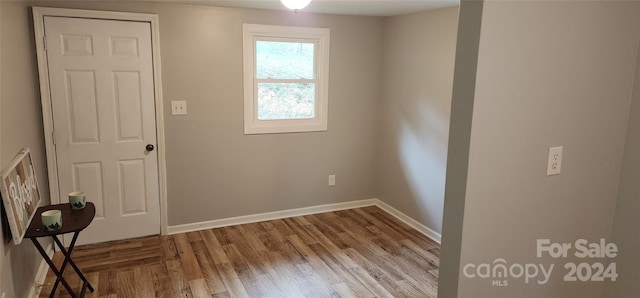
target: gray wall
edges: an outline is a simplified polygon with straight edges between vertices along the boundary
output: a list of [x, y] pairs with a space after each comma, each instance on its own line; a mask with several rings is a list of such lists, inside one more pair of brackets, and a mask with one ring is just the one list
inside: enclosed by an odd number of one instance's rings
[[[349, 201], [376, 197], [374, 191], [374, 171], [378, 104], [381, 92], [382, 18], [370, 17], [318, 15], [311, 14], [154, 3], [98, 2], [2, 2], [2, 130], [1, 163], [5, 164], [24, 146], [31, 146], [42, 192], [48, 196], [42, 126], [30, 6], [46, 6], [155, 13], [159, 15], [164, 99], [168, 187], [168, 206], [169, 226], [286, 209]], [[331, 28], [331, 51], [328, 131], [312, 133], [243, 135], [242, 22], [268, 24], [325, 27]], [[2, 288], [11, 297], [24, 297], [30, 289], [40, 257], [36, 256], [32, 244], [25, 242], [18, 247], [8, 244], [3, 245], [2, 266]], [[178, 117], [169, 116], [171, 100], [187, 100], [189, 115]], [[328, 174], [336, 174], [337, 186], [327, 187]]]
[[456, 44], [458, 8], [453, 7], [387, 18], [384, 25], [383, 66], [383, 94], [380, 106], [380, 130], [377, 185], [376, 194], [384, 201], [427, 226], [439, 234], [442, 230], [442, 222], [451, 101], [455, 48]]
[[445, 189], [445, 203], [443, 213], [443, 228], [439, 274], [438, 297], [445, 298], [458, 296], [458, 289], [460, 258], [462, 243], [462, 232], [464, 220], [464, 213], [470, 140], [475, 89], [483, 2], [472, 0], [462, 0], [459, 10], [458, 29], [452, 98], [446, 180]]
[[[33, 39], [25, 38], [32, 35], [26, 12], [18, 13], [12, 6], [2, 2], [1, 24], [2, 49], [0, 59], [1, 76], [0, 109], [0, 167], [4, 167], [23, 147], [30, 147], [38, 183], [44, 203], [49, 201], [46, 162], [40, 103], [37, 81], [37, 67], [33, 59], [35, 55], [33, 43]], [[30, 240], [26, 240], [17, 246], [8, 238], [3, 240], [0, 246], [0, 262], [1, 266], [0, 289], [10, 297], [25, 297], [31, 289], [37, 268], [40, 264], [41, 258]], [[45, 240], [44, 245], [48, 245], [49, 241]]]
[[[382, 19], [373, 17], [337, 16], [169, 4], [101, 2], [90, 3], [68, 2], [48, 2], [17, 4], [3, 13], [17, 15], [21, 23], [30, 22], [27, 12], [27, 5], [38, 5], [156, 13], [160, 18], [160, 33], [163, 79], [167, 165], [169, 226], [328, 203], [334, 203], [374, 197], [373, 184], [375, 133], [377, 106], [381, 83], [381, 37]], [[243, 135], [242, 22], [269, 24], [326, 27], [331, 28], [329, 127], [328, 132], [257, 135]], [[33, 65], [35, 59], [31, 52], [31, 33], [16, 37], [21, 44], [11, 48]], [[187, 100], [189, 116], [169, 116], [170, 100]], [[337, 186], [327, 187], [328, 174], [336, 174]], [[34, 77], [17, 83], [31, 87], [38, 84]], [[12, 30], [28, 30], [22, 26]]]
[[640, 180], [640, 49], [639, 49], [636, 63], [636, 78], [626, 139], [624, 154], [613, 233], [613, 239], [618, 246], [620, 252], [615, 261], [617, 266], [619, 277], [617, 281], [608, 283], [607, 291], [607, 297], [630, 297], [637, 296], [640, 291], [640, 272], [637, 267], [640, 262], [640, 237], [637, 230], [640, 225]]
[[[169, 226], [293, 208], [379, 197], [440, 233], [451, 91], [457, 8], [446, 9], [406, 16], [388, 18], [320, 15], [143, 2], [44, 2], [2, 2], [2, 56], [12, 58], [3, 60], [2, 103], [2, 156], [10, 155], [5, 143], [20, 148], [23, 136], [17, 136], [18, 126], [13, 124], [13, 132], [5, 133], [5, 123], [27, 110], [34, 135], [28, 139], [37, 150], [39, 164], [45, 166], [35, 55], [29, 6], [42, 6], [157, 13], [160, 17], [160, 33], [164, 99], [167, 160]], [[329, 131], [316, 133], [243, 135], [242, 104], [242, 22], [284, 25], [331, 27], [331, 66], [329, 116]], [[11, 263], [11, 253], [5, 253], [2, 276], [4, 280], [16, 285], [8, 291], [18, 297], [27, 292], [35, 271], [5, 264]], [[169, 116], [170, 100], [187, 100], [189, 115], [177, 117]], [[5, 249], [35, 265], [40, 259], [34, 257], [31, 246]], [[337, 186], [327, 187], [328, 174], [337, 174]], [[13, 110], [3, 109], [8, 97], [14, 99]], [[46, 188], [44, 166], [38, 176]], [[389, 71], [383, 75], [383, 67]]]
[[[5, 252], [4, 245], [5, 242], [3, 238], [2, 241], [3, 245], [0, 245], [0, 289], [3, 289], [3, 281], [4, 277], [3, 270], [3, 266], [5, 255], [4, 250]], [[2, 61], [2, 17], [1, 19], [2, 13], [2, 5], [0, 5], [0, 69], [1, 71]], [[2, 75], [0, 70], [0, 125], [2, 122], [2, 92], [1, 81]], [[1, 125], [0, 128], [0, 159], [2, 155], [2, 149], [1, 142], [2, 138]], [[0, 231], [3, 231], [3, 228], [7, 228], [2, 225], [2, 219], [0, 219]], [[2, 163], [0, 160], [0, 167], [2, 167]]]
[[[596, 241], [603, 237], [610, 241], [635, 71], [640, 31], [640, 2], [515, 2], [484, 2], [481, 27], [478, 60], [473, 108], [465, 200], [457, 215], [463, 217], [458, 297], [516, 297], [525, 293], [533, 297], [603, 297], [603, 283], [563, 283], [564, 264], [575, 259], [536, 258], [536, 240], [542, 238], [571, 243], [580, 238]], [[548, 285], [511, 278], [508, 287], [493, 287], [490, 279], [466, 278], [461, 270], [465, 264], [491, 263], [498, 258], [504, 258], [509, 263], [529, 263], [556, 264]], [[546, 177], [546, 164], [549, 146], [564, 145], [564, 158], [561, 176]], [[460, 222], [451, 213], [444, 224]]]
[[[160, 15], [165, 105], [167, 112], [171, 100], [186, 100], [188, 104], [188, 117], [166, 117], [168, 195], [169, 224], [174, 225], [294, 208], [364, 199], [373, 197], [374, 148], [376, 144], [376, 126], [377, 104], [381, 90], [381, 19], [370, 17], [337, 16], [190, 6], [157, 5], [154, 11]], [[266, 24], [331, 27], [331, 45], [328, 132], [251, 135], [243, 135], [242, 28], [242, 22]], [[336, 187], [327, 187], [328, 174], [336, 174]]]

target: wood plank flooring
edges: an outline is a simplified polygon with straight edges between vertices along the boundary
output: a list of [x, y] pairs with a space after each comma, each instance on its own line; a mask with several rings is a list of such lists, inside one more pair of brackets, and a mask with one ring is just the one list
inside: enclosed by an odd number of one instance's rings
[[[86, 297], [331, 297], [437, 297], [439, 245], [377, 207], [366, 207], [354, 209], [227, 227], [167, 236], [156, 236], [89, 246], [77, 247], [73, 253], [75, 261], [95, 288], [95, 293], [87, 292]], [[47, 297], [56, 278], [49, 272], [39, 297]], [[72, 287], [80, 289], [80, 281], [69, 266], [65, 273]], [[63, 287], [58, 286], [58, 297], [69, 297]], [[57, 252], [54, 261], [61, 264], [62, 256]]]

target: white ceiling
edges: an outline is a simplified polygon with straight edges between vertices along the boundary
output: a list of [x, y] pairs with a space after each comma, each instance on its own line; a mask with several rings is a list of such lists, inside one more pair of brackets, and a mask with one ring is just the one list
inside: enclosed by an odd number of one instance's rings
[[[410, 1], [402, 0], [312, 0], [312, 2], [300, 12], [308, 12], [334, 14], [355, 15], [380, 16], [391, 16], [421, 11], [424, 10], [455, 6], [459, 4], [459, 0], [414, 0]], [[197, 0], [193, 1], [189, 0], [164, 0], [164, 2], [172, 2], [231, 7], [254, 8], [258, 9], [279, 10], [288, 10], [277, 0]]]

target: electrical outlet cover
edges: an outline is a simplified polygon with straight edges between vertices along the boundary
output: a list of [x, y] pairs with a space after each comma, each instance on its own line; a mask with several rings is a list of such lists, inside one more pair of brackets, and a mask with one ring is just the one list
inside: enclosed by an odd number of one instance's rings
[[547, 176], [556, 175], [560, 174], [561, 170], [562, 160], [563, 146], [559, 146], [557, 147], [552, 147], [549, 149], [549, 153], [547, 171]]

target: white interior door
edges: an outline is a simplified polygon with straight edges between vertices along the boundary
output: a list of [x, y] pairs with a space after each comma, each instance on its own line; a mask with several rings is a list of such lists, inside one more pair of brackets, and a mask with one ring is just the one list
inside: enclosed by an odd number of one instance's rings
[[125, 21], [45, 16], [44, 21], [57, 166], [60, 202], [68, 202], [67, 194], [73, 191], [86, 191], [87, 200], [96, 205], [96, 216], [93, 222], [80, 236], [78, 243], [92, 243], [131, 238], [160, 233], [158, 169], [157, 150], [147, 150], [147, 145], [156, 146], [155, 103], [150, 23]]

